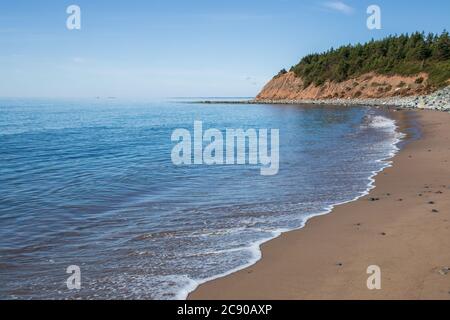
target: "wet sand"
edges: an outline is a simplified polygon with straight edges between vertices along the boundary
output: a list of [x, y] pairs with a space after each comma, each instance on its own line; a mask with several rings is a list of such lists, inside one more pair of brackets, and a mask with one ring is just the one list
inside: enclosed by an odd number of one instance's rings
[[[408, 144], [394, 157], [393, 166], [384, 170], [376, 177], [375, 188], [366, 196], [356, 201], [336, 207], [330, 214], [310, 219], [304, 228], [286, 233], [262, 246], [262, 259], [254, 265], [231, 275], [204, 284], [189, 295], [189, 299], [402, 299], [450, 299], [450, 264], [450, 114], [436, 111], [420, 111], [414, 112], [402, 111], [395, 114], [401, 127], [407, 127], [416, 119], [422, 132], [421, 138]], [[368, 290], [367, 285], [367, 267], [375, 264], [381, 268], [381, 290]]]

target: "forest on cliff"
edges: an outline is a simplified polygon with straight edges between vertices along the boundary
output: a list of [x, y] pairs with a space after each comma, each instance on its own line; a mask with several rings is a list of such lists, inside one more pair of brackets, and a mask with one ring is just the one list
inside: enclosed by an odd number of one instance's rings
[[[364, 44], [348, 45], [335, 49], [331, 49], [324, 53], [307, 55], [296, 65], [291, 68], [295, 75], [302, 78], [306, 87], [313, 83], [318, 86], [328, 81], [341, 82], [371, 72], [386, 75], [397, 75], [410, 76], [425, 72], [429, 75], [427, 86], [438, 88], [447, 85], [450, 78], [450, 35], [445, 31], [440, 34], [428, 34], [417, 32], [410, 34], [393, 35], [378, 41], [373, 40]], [[284, 69], [278, 75], [286, 73]]]

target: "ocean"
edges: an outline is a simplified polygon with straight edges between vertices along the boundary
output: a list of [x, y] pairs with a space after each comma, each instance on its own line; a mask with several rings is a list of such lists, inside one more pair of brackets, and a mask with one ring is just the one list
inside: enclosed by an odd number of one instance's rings
[[[310, 217], [328, 213], [335, 205], [351, 201], [367, 193], [373, 186], [373, 176], [389, 164], [389, 160], [397, 151], [401, 136], [394, 122], [384, 110], [365, 107], [346, 107], [295, 105], [201, 104], [183, 99], [171, 99], [147, 102], [124, 101], [120, 99], [52, 100], [38, 99], [32, 100], [2, 99], [0, 103], [0, 270], [0, 299], [183, 299], [202, 282], [222, 276], [252, 264], [260, 258], [259, 245], [287, 231], [301, 228]], [[170, 138], [174, 130], [181, 128], [193, 131], [194, 121], [202, 121], [204, 128], [279, 129], [279, 170], [276, 175], [263, 176], [256, 165], [174, 165], [170, 155], [175, 144]], [[66, 273], [68, 266], [79, 266], [81, 289], [69, 290], [66, 283], [71, 274]]]

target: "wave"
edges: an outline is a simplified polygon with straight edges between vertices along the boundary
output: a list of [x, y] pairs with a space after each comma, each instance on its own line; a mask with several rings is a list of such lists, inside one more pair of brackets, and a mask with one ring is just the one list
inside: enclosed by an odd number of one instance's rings
[[393, 135], [389, 142], [389, 146], [391, 150], [386, 157], [374, 161], [381, 164], [381, 169], [372, 171], [368, 178], [368, 182], [365, 190], [349, 200], [340, 202], [327, 206], [321, 211], [306, 215], [303, 220], [300, 226], [296, 228], [283, 229], [279, 229], [271, 231], [271, 236], [258, 241], [253, 242], [249, 246], [235, 249], [219, 250], [212, 253], [221, 253], [241, 250], [251, 252], [251, 258], [245, 263], [235, 268], [231, 269], [226, 272], [205, 278], [193, 279], [186, 275], [183, 276], [184, 281], [186, 281], [186, 285], [180, 287], [176, 293], [174, 299], [177, 300], [183, 300], [187, 299], [189, 294], [197, 289], [201, 285], [207, 282], [222, 278], [249, 267], [253, 265], [261, 259], [262, 255], [261, 246], [265, 243], [277, 238], [284, 233], [304, 228], [309, 220], [315, 217], [322, 216], [331, 213], [335, 207], [356, 201], [361, 198], [368, 195], [375, 187], [375, 177], [381, 172], [393, 164], [392, 158], [398, 153], [400, 149], [398, 145], [406, 135], [400, 132], [396, 121], [385, 116], [369, 114], [366, 118], [363, 127], [387, 131]]

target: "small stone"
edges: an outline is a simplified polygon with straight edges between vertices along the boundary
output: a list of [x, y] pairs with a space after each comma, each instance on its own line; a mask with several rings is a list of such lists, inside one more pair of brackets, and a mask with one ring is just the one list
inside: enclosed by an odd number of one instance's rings
[[436, 203], [434, 201], [430, 201], [429, 200], [428, 204], [432, 205]]
[[386, 236], [386, 233], [384, 232], [381, 233], [382, 236]]
[[440, 212], [436, 209], [433, 209], [432, 212], [434, 213], [438, 213]]
[[450, 268], [449, 267], [445, 267], [441, 269], [440, 268], [439, 273], [442, 275], [446, 275], [450, 272]]

